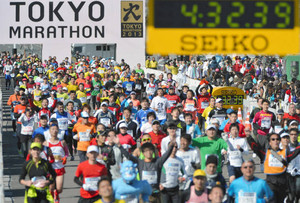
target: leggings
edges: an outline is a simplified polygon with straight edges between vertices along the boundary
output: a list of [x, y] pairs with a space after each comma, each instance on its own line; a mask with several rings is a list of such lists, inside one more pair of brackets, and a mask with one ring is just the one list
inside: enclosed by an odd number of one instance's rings
[[9, 78], [7, 79], [6, 80], [6, 87], [10, 87], [11, 85], [11, 79]]

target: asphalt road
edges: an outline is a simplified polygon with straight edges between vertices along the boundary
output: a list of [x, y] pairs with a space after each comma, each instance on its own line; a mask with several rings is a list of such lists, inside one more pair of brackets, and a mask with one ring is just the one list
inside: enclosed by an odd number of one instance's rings
[[[5, 202], [21, 203], [24, 202], [24, 186], [20, 185], [18, 180], [20, 171], [25, 160], [18, 155], [17, 146], [17, 138], [13, 136], [12, 124], [10, 114], [10, 106], [6, 105], [8, 99], [11, 94], [13, 94], [13, 89], [7, 90], [5, 88], [5, 81], [3, 77], [1, 77], [1, 86], [3, 93], [3, 132], [3, 149], [4, 171], [5, 200]], [[66, 165], [66, 172], [64, 180], [64, 185], [63, 192], [60, 196], [62, 203], [68, 202], [77, 202], [80, 196], [79, 191], [80, 187], [76, 185], [73, 181], [74, 176], [77, 166], [79, 163], [79, 158], [76, 154], [75, 161], [68, 161]], [[256, 156], [255, 161], [257, 166], [256, 169], [256, 176], [260, 178], [265, 178], [264, 174], [260, 172], [259, 164], [259, 160]], [[227, 169], [225, 169], [225, 165], [223, 169], [224, 173], [223, 174], [227, 181], [228, 181]], [[252, 153], [246, 157], [252, 157]]]

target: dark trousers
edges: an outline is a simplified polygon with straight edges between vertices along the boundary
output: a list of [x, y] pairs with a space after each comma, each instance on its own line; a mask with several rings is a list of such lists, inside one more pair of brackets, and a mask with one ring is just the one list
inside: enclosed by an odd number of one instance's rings
[[289, 195], [288, 193], [289, 200], [290, 202], [294, 202], [296, 199], [296, 202], [298, 202], [300, 197], [300, 176], [292, 176], [289, 174], [287, 174], [288, 178], [288, 185], [289, 193], [288, 191]]
[[64, 139], [68, 147], [69, 152], [72, 157], [73, 155], [73, 142], [72, 144], [73, 140], [72, 133], [70, 135], [70, 131], [72, 130], [68, 129], [69, 130], [69, 134], [64, 136]]
[[179, 203], [179, 187], [177, 186], [178, 187], [170, 188], [164, 188], [164, 189], [161, 193], [162, 202], [175, 203]]
[[283, 203], [285, 198], [287, 195], [286, 188], [287, 190], [287, 184], [281, 183], [283, 184], [279, 184], [278, 182], [272, 180], [267, 177], [267, 180], [266, 178], [267, 183], [272, 191], [273, 191], [274, 195], [274, 202], [277, 203]]
[[81, 163], [87, 160], [86, 153], [86, 151], [82, 151], [78, 150], [78, 155], [80, 159], [80, 163]]
[[49, 203], [49, 202], [46, 197], [47, 195], [46, 191], [42, 191], [36, 190], [37, 196], [38, 197], [33, 198], [27, 197], [27, 202], [30, 203]]

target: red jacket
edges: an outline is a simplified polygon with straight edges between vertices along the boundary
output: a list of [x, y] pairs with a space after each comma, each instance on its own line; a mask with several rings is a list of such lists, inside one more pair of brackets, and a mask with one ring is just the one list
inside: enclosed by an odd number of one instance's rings
[[209, 106], [209, 101], [211, 96], [210, 93], [205, 94], [207, 95], [199, 95], [197, 102], [198, 102], [198, 113], [201, 113], [202, 114], [205, 109], [205, 108]]
[[180, 103], [180, 98], [179, 96], [175, 94], [174, 95], [166, 94], [168, 95], [164, 95], [165, 99], [166, 97], [171, 107], [167, 109], [167, 113], [171, 113], [172, 109], [176, 106], [177, 103]]

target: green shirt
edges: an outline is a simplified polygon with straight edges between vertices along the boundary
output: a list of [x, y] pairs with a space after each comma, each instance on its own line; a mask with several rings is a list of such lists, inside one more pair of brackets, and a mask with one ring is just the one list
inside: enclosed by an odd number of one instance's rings
[[137, 73], [141, 74], [139, 75], [144, 74], [144, 70], [142, 69], [135, 69], [136, 73]]
[[221, 153], [222, 149], [227, 150], [227, 143], [221, 138], [216, 138], [213, 140], [209, 140], [207, 136], [203, 137], [199, 137], [192, 140], [192, 146], [197, 147], [200, 149], [201, 159], [201, 169], [204, 170], [206, 166], [206, 159], [208, 156], [213, 154], [218, 156], [218, 163], [217, 172], [222, 172], [221, 164], [221, 160], [222, 158]]
[[93, 96], [95, 96], [100, 93], [100, 88], [101, 90], [102, 84], [100, 80], [97, 81], [97, 82], [94, 80], [92, 80], [92, 84], [94, 88], [91, 94]]

